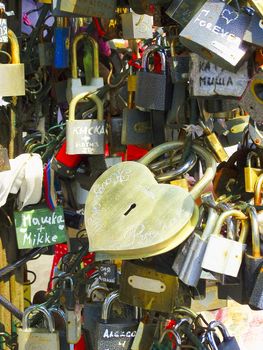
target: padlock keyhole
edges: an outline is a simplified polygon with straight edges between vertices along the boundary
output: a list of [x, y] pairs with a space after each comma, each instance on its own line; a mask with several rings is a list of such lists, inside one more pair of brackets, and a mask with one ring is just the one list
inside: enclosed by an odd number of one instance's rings
[[258, 99], [259, 98], [261, 100], [263, 100], [263, 84], [259, 83], [255, 85], [254, 88], [255, 93]]
[[126, 217], [135, 207], [136, 209], [136, 205], [134, 202], [130, 207], [124, 214]]

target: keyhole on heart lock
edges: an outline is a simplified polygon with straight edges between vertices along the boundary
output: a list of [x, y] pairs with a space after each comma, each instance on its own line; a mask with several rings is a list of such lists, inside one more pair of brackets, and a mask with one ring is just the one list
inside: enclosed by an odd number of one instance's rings
[[135, 207], [136, 209], [136, 205], [134, 202], [133, 205], [132, 203], [130, 207], [124, 214], [126, 217]]

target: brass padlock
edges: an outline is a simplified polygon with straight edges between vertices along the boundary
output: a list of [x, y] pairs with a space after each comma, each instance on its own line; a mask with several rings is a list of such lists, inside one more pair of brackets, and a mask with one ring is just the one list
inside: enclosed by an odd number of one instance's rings
[[[261, 169], [261, 164], [260, 159], [257, 153], [253, 151], [252, 151], [248, 153], [247, 158], [247, 163], [245, 169], [244, 167], [245, 187], [246, 192], [253, 193], [254, 193], [255, 189], [255, 185], [259, 176], [263, 173], [263, 169]], [[256, 167], [252, 167], [252, 159], [256, 159]]]
[[[104, 85], [103, 77], [99, 77], [99, 51], [97, 42], [91, 37], [86, 33], [81, 33], [76, 35], [73, 41], [71, 52], [72, 61], [71, 65], [72, 67], [71, 71], [72, 77], [68, 79], [67, 90], [67, 98], [68, 104], [76, 96], [81, 93], [85, 93], [87, 94], [93, 92]], [[78, 78], [77, 55], [77, 46], [80, 41], [87, 41], [91, 44], [93, 51], [93, 76], [89, 85], [82, 85], [81, 79]]]
[[[66, 124], [66, 154], [104, 154], [105, 121], [103, 119], [103, 104], [100, 98], [96, 94], [91, 95], [87, 95], [87, 93], [81, 93], [74, 98], [71, 102], [69, 108], [69, 119]], [[97, 119], [75, 120], [75, 112], [76, 106], [83, 98], [87, 98], [94, 101], [97, 107]]]
[[[22, 325], [22, 329], [18, 329], [18, 341], [19, 349], [24, 350], [33, 350], [31, 349], [45, 350], [49, 349], [56, 350], [60, 350], [59, 333], [55, 329], [53, 320], [51, 315], [45, 307], [37, 305], [33, 305], [26, 309], [23, 315]], [[44, 328], [29, 328], [29, 315], [34, 311], [39, 311], [44, 315], [48, 325], [48, 329]]]
[[0, 90], [0, 96], [21, 96], [25, 95], [25, 79], [24, 64], [21, 64], [20, 61], [19, 44], [16, 36], [14, 32], [9, 29], [8, 32], [8, 38], [10, 42], [11, 50], [11, 63], [7, 64], [0, 64], [0, 75], [1, 79]]

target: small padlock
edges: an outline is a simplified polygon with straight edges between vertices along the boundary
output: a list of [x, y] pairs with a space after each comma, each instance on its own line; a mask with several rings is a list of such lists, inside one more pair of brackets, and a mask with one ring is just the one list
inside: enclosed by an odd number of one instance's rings
[[243, 37], [250, 21], [250, 17], [244, 13], [235, 11], [233, 7], [220, 0], [208, 0], [200, 9], [197, 13], [184, 28], [180, 34], [179, 39], [183, 45], [211, 62], [229, 71], [237, 71], [248, 56], [248, 55], [252, 53], [248, 45], [243, 42]]
[[106, 297], [102, 307], [101, 319], [97, 326], [96, 346], [94, 347], [98, 350], [105, 350], [103, 349], [114, 350], [123, 349], [130, 350], [134, 338], [138, 327], [138, 315], [135, 315], [134, 319], [127, 320], [126, 318], [122, 323], [120, 320], [113, 322], [110, 318], [110, 313], [113, 302], [119, 298], [119, 291], [113, 291]]
[[4, 97], [13, 96], [21, 96], [25, 95], [25, 79], [24, 64], [20, 63], [20, 57], [19, 44], [16, 35], [10, 28], [8, 31], [8, 38], [10, 43], [11, 51], [11, 62], [7, 64], [0, 64], [0, 74], [1, 78], [0, 91], [0, 96]]
[[140, 15], [134, 12], [131, 12], [127, 13], [121, 14], [122, 26], [122, 33], [123, 39], [127, 40], [132, 39], [151, 39], [153, 36], [153, 17], [145, 14], [144, 15]]
[[[197, 286], [201, 276], [202, 270], [202, 262], [204, 257], [208, 242], [208, 240], [212, 233], [215, 227], [218, 217], [217, 211], [212, 208], [208, 208], [208, 215], [206, 225], [204, 230], [199, 233], [195, 229], [195, 232], [186, 245], [182, 247], [182, 251], [178, 252], [176, 257], [172, 268], [176, 273], [181, 281], [190, 286], [195, 287]], [[202, 218], [199, 222], [202, 223]]]
[[241, 107], [249, 114], [251, 119], [255, 120], [257, 122], [262, 122], [263, 118], [263, 73], [259, 72], [252, 77], [244, 94], [240, 102]]
[[[207, 335], [209, 342], [214, 350], [240, 350], [240, 348], [235, 337], [231, 337], [226, 327], [219, 321], [213, 321], [209, 323], [208, 329], [212, 329], [211, 330], [207, 332]], [[216, 343], [215, 339], [215, 335], [214, 333], [216, 328], [218, 328], [223, 337], [223, 341], [219, 344]]]
[[64, 17], [57, 17], [56, 19], [57, 25], [54, 32], [54, 41], [55, 45], [54, 60], [54, 67], [57, 69], [61, 69], [68, 68], [69, 66], [69, 59], [70, 37], [70, 28], [68, 25], [68, 18]]
[[[87, 94], [93, 92], [104, 85], [103, 77], [99, 77], [99, 51], [97, 42], [91, 37], [86, 33], [81, 33], [76, 35], [73, 41], [71, 52], [72, 60], [71, 66], [72, 68], [71, 72], [72, 76], [68, 81], [67, 88], [67, 96], [68, 104], [76, 96], [81, 93], [85, 93]], [[78, 78], [77, 55], [77, 46], [80, 41], [88, 41], [92, 45], [93, 53], [93, 76], [89, 84], [90, 85], [82, 85], [81, 79]]]
[[[104, 146], [105, 126], [105, 122], [103, 118], [103, 103], [99, 97], [95, 94], [89, 95], [86, 93], [81, 93], [74, 98], [71, 102], [69, 108], [69, 119], [66, 125], [66, 150], [67, 154], [91, 154], [95, 155], [104, 154]], [[85, 97], [95, 102], [97, 107], [97, 119], [75, 120], [75, 111], [77, 103], [81, 101]]]
[[[18, 329], [18, 341], [19, 349], [28, 350], [36, 349], [43, 350], [52, 349], [56, 350], [60, 350], [59, 334], [56, 330], [55, 332], [54, 323], [51, 315], [45, 307], [37, 305], [33, 305], [26, 309], [23, 315], [22, 324], [22, 329]], [[38, 311], [42, 313], [47, 321], [48, 325], [48, 329], [44, 328], [29, 328], [29, 315], [34, 311]]]
[[[246, 192], [253, 193], [254, 193], [255, 189], [255, 185], [259, 176], [263, 173], [263, 169], [261, 169], [261, 163], [260, 159], [258, 155], [255, 151], [252, 151], [248, 153], [247, 158], [247, 163], [245, 168], [244, 168], [245, 188]], [[256, 166], [252, 167], [252, 160], [255, 159], [256, 161], [255, 165]]]
[[[170, 76], [167, 73], [166, 60], [166, 56], [161, 46], [156, 45], [152, 45], [145, 50], [143, 54], [142, 61], [142, 69], [137, 72], [137, 81], [135, 99], [135, 105], [138, 107], [147, 109], [151, 110], [164, 111], [168, 110], [170, 108], [172, 93], [172, 88]], [[153, 52], [158, 52], [161, 58], [161, 74], [155, 73], [150, 71], [148, 65], [149, 57]]]
[[52, 42], [47, 40], [44, 36], [44, 32], [47, 31], [47, 36], [49, 36], [49, 35], [52, 30], [52, 28], [46, 25], [43, 25], [39, 32], [39, 42], [38, 46], [39, 56], [39, 62], [41, 67], [44, 67], [53, 65], [54, 59], [54, 47]]
[[233, 240], [220, 236], [221, 229], [225, 220], [230, 216], [233, 216], [242, 221], [247, 219], [246, 215], [240, 211], [235, 209], [224, 211], [221, 215], [220, 215], [215, 227], [214, 231], [209, 240], [202, 264], [202, 268], [211, 271], [230, 276], [237, 277], [242, 261], [243, 256], [244, 252], [246, 246], [245, 243], [247, 236], [247, 230], [242, 230], [238, 241]]

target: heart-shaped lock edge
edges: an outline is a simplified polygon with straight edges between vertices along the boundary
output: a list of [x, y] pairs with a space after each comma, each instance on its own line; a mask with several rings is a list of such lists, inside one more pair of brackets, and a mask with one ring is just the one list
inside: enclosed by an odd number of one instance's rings
[[[92, 187], [87, 200], [85, 210], [85, 220], [86, 228], [90, 243], [90, 251], [99, 251], [125, 255], [133, 258], [134, 254], [142, 255], [155, 255], [157, 251], [163, 250], [168, 251], [170, 245], [177, 246], [175, 238], [186, 225], [189, 227], [185, 231], [191, 233], [192, 229], [191, 219], [195, 208], [195, 204], [191, 195], [179, 187], [168, 185], [159, 185], [150, 171], [146, 166], [136, 162], [123, 162], [112, 167], [102, 174], [97, 180]], [[122, 215], [132, 206], [129, 206], [137, 200], [139, 205], [131, 216], [132, 220], [127, 217], [123, 220]], [[131, 234], [135, 228], [147, 226], [153, 230], [149, 233], [144, 231]], [[155, 215], [151, 205], [149, 208], [149, 198], [142, 198], [146, 196], [152, 196], [151, 200], [154, 207]], [[179, 239], [180, 243], [187, 238], [184, 234], [184, 238]], [[136, 192], [140, 197], [134, 198]], [[126, 202], [123, 207], [123, 197]], [[158, 208], [155, 200], [159, 201]], [[105, 241], [105, 234], [109, 236]], [[144, 200], [148, 207], [143, 205]], [[171, 208], [176, 208], [176, 210], [171, 210]], [[150, 222], [147, 223], [147, 217]]]

